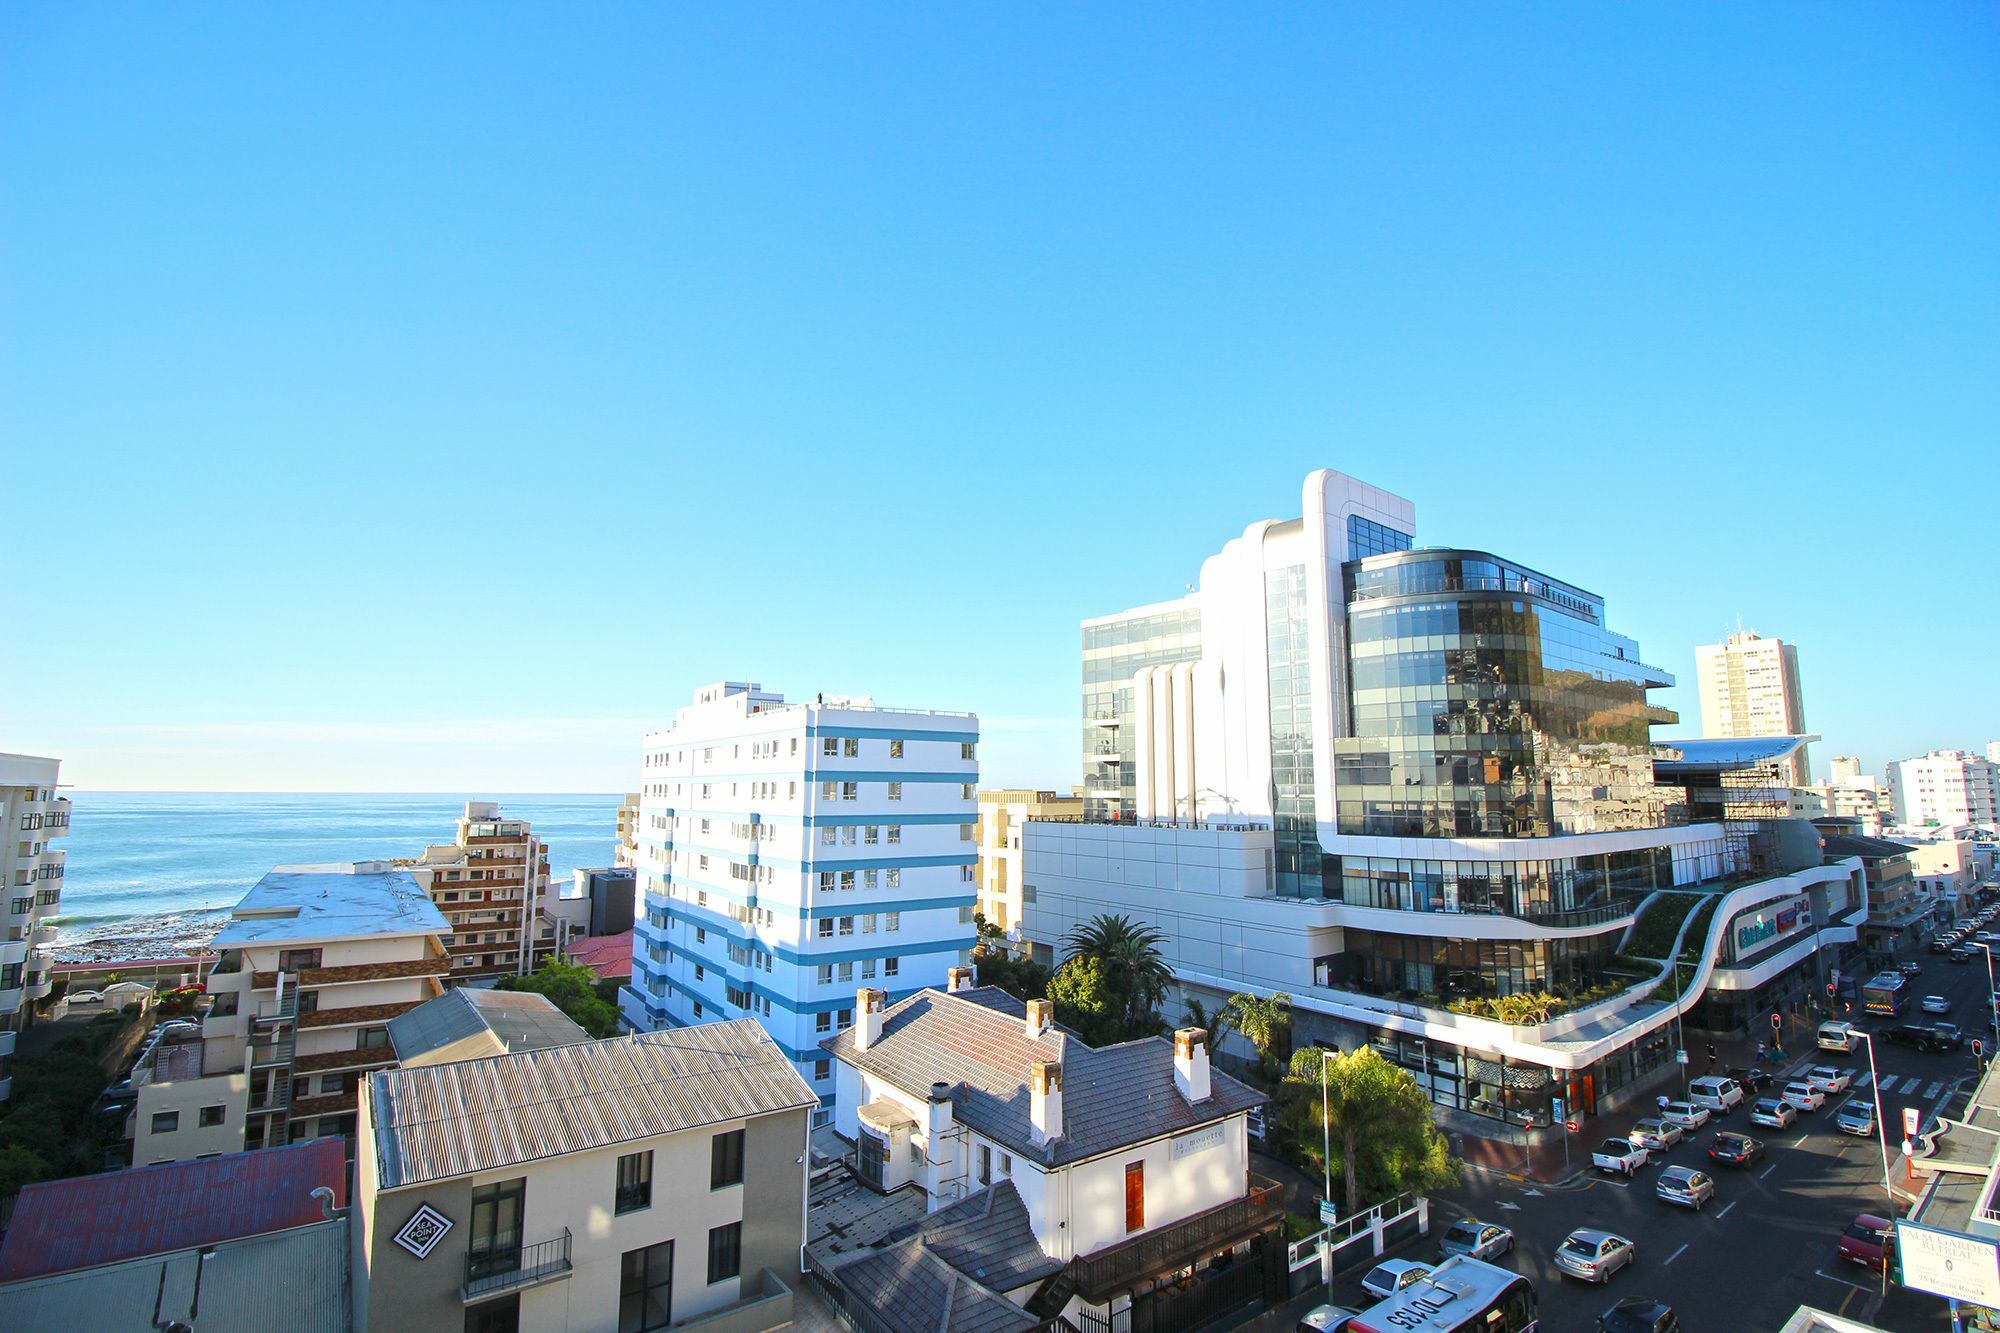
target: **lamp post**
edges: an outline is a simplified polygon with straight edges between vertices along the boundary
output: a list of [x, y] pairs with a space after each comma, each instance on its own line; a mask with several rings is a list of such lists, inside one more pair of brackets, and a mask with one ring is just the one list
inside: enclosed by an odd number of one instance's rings
[[1852, 1029], [1850, 1035], [1864, 1040], [1867, 1044], [1870, 1079], [1870, 1095], [1875, 1104], [1875, 1119], [1878, 1141], [1880, 1147], [1884, 1189], [1889, 1205], [1891, 1218], [1896, 1217], [1896, 1199], [1892, 1187], [1886, 1143], [1885, 1110], [1880, 1082], [1876, 1069], [1873, 1044], [1873, 1034], [1859, 1029]]
[[1992, 946], [1975, 940], [1972, 944], [1983, 952], [1985, 956], [1989, 980], [1989, 1012], [1991, 1026], [1996, 1032], [2000, 1032], [2000, 994], [1995, 994], [1994, 983], [1994, 972]]

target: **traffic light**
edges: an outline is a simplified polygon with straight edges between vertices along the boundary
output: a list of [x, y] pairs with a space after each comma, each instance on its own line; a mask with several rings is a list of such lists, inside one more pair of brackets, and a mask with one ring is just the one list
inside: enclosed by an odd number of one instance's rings
[[1771, 1025], [1774, 1032], [1782, 1031], [1782, 1018], [1780, 1014], [1774, 1013], [1771, 1017]]
[[1836, 991], [1836, 984], [1830, 981], [1826, 985], [1826, 992], [1830, 998]]
[[1971, 1043], [1972, 1051], [1975, 1057], [1975, 1061], [1981, 1059], [1983, 1051], [1983, 1041], [1975, 1037]]

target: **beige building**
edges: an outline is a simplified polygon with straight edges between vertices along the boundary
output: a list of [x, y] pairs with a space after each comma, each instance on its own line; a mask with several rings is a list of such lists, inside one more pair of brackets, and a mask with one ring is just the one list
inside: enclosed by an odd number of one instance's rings
[[443, 943], [452, 960], [450, 983], [528, 973], [559, 949], [558, 926], [547, 906], [553, 902], [549, 879], [548, 850], [527, 821], [502, 818], [496, 802], [466, 802], [452, 843], [429, 846], [421, 856], [395, 862], [425, 888], [448, 924]]
[[352, 1285], [356, 1330], [462, 1329], [479, 1331], [650, 1330], [693, 1324], [716, 1333], [749, 1333], [789, 1322], [804, 1236], [809, 1117], [819, 1100], [755, 1020], [740, 1020], [373, 1074], [363, 1097], [356, 1164]]
[[1956, 916], [1966, 913], [1973, 908], [1981, 875], [1973, 840], [1945, 838], [1921, 841], [1907, 838], [1902, 840], [1907, 848], [1910, 871], [1920, 890], [1938, 898], [1945, 909]]
[[616, 845], [613, 864], [617, 868], [636, 869], [638, 863], [637, 842], [641, 798], [639, 793], [627, 793], [623, 797], [616, 813]]
[[1052, 791], [1025, 789], [1001, 789], [979, 792], [977, 830], [978, 862], [978, 909], [989, 923], [1000, 928], [1017, 947], [1022, 948], [1019, 927], [1023, 912], [1021, 825], [1028, 820], [1078, 819], [1083, 816], [1084, 802], [1082, 795], [1060, 796]]
[[50, 962], [45, 947], [55, 930], [48, 920], [58, 914], [66, 854], [53, 846], [53, 840], [67, 835], [70, 818], [70, 800], [56, 794], [60, 760], [15, 754], [0, 754], [0, 886], [0, 996], [0, 1102], [11, 1096], [11, 1064], [16, 1034], [28, 1021], [33, 1003], [47, 996], [51, 990]]
[[238, 903], [214, 941], [220, 957], [205, 982], [211, 1005], [200, 1021], [173, 1025], [142, 1052], [132, 1074], [138, 1102], [130, 1124], [134, 1166], [177, 1161], [353, 1132], [357, 1087], [364, 1073], [395, 1062], [386, 1024], [439, 994], [450, 965], [438, 940], [446, 923], [411, 877], [379, 862], [275, 867]]
[[[1806, 730], [1796, 646], [1751, 632], [1736, 632], [1723, 643], [1697, 646], [1695, 652], [1703, 735], [1717, 738], [1746, 738], [1805, 734]], [[1804, 746], [1791, 757], [1789, 782], [1797, 788], [1811, 783], [1810, 766]]]

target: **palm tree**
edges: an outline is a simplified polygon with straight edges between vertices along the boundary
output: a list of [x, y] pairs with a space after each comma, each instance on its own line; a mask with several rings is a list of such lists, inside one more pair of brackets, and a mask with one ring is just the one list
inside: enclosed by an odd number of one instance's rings
[[1201, 1000], [1190, 997], [1186, 998], [1182, 1026], [1201, 1029], [1207, 1033], [1206, 1046], [1212, 1055], [1219, 1047], [1224, 1035], [1232, 1024], [1232, 1013], [1226, 1005], [1211, 1014]]
[[1070, 931], [1063, 940], [1068, 950], [1065, 962], [1081, 957], [1095, 959], [1122, 1000], [1126, 1038], [1149, 1035], [1159, 1029], [1158, 1009], [1165, 999], [1173, 978], [1159, 947], [1167, 940], [1163, 932], [1122, 915], [1101, 914]]
[[1258, 1052], [1260, 1068], [1267, 1073], [1275, 1062], [1277, 1047], [1290, 1026], [1291, 1000], [1287, 993], [1281, 991], [1264, 998], [1247, 992], [1231, 995], [1227, 1004], [1228, 1022], [1248, 1040]]

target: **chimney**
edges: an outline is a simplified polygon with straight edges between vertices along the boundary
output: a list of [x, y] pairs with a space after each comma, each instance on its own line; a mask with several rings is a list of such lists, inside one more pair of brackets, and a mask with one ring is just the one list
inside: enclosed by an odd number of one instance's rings
[[1030, 1000], [1026, 1002], [1025, 1023], [1025, 1034], [1031, 1041], [1045, 1034], [1051, 1029], [1053, 1020], [1053, 1004], [1046, 1000]]
[[925, 1177], [922, 1183], [928, 1200], [928, 1211], [934, 1212], [962, 1198], [966, 1188], [965, 1179], [956, 1162], [957, 1136], [953, 1134], [954, 1120], [951, 1083], [939, 1081], [932, 1083], [926, 1107], [924, 1166]]
[[1211, 1094], [1210, 1064], [1206, 1030], [1198, 1028], [1181, 1028], [1174, 1032], [1174, 1078], [1176, 1089], [1187, 1103], [1196, 1104], [1208, 1099]]
[[854, 1036], [856, 1050], [867, 1051], [880, 1039], [882, 1028], [885, 991], [875, 988], [862, 988], [857, 992], [856, 1013]]
[[1030, 1068], [1030, 1113], [1033, 1142], [1042, 1146], [1063, 1136], [1062, 1087], [1062, 1067], [1058, 1061], [1037, 1061]]
[[956, 966], [947, 969], [947, 993], [958, 993], [973, 988], [975, 984], [975, 972], [972, 967]]

